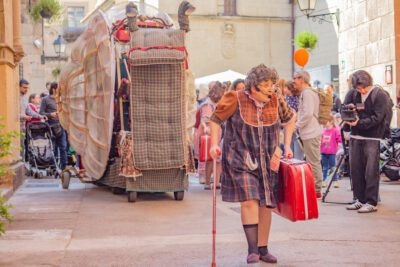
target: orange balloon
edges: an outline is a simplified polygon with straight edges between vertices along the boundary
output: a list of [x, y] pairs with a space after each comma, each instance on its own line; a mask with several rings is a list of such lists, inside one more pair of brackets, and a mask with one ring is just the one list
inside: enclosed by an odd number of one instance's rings
[[296, 50], [294, 54], [294, 59], [297, 65], [304, 67], [307, 63], [309, 59], [309, 55], [308, 51], [304, 48], [299, 48], [301, 49]]

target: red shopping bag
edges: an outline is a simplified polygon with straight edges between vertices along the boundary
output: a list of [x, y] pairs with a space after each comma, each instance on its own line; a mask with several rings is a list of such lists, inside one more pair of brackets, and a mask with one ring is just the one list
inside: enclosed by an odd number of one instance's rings
[[199, 157], [199, 161], [202, 162], [212, 161], [212, 158], [210, 154], [211, 142], [211, 137], [208, 135], [204, 135], [200, 137], [200, 146]]
[[318, 208], [316, 196], [314, 178], [311, 166], [304, 161], [293, 159], [284, 159], [280, 161], [279, 178], [281, 183], [280, 198], [277, 204], [277, 208], [275, 212], [283, 217], [292, 221], [316, 219], [318, 216]]

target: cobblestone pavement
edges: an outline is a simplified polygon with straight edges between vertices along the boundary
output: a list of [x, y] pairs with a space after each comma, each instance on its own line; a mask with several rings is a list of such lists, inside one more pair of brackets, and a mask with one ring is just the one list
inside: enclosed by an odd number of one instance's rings
[[[212, 192], [203, 190], [202, 186], [192, 177], [189, 191], [182, 202], [175, 201], [172, 194], [140, 194], [138, 203], [128, 203], [126, 195], [114, 195], [106, 188], [81, 183], [77, 180], [73, 181], [69, 190], [62, 190], [58, 180], [48, 179], [37, 180], [29, 179], [14, 195], [9, 201], [15, 206], [12, 210], [14, 221], [9, 227], [6, 235], [0, 238], [0, 266], [210, 266], [211, 258], [211, 230]], [[381, 182], [381, 202], [378, 213], [366, 214], [346, 211], [344, 205], [320, 203], [320, 219], [311, 221], [293, 223], [274, 215], [270, 244], [271, 252], [279, 258], [278, 266], [399, 266], [400, 254], [400, 182], [391, 183]], [[247, 266], [245, 259], [247, 247], [240, 220], [239, 205], [219, 201], [217, 212], [217, 266]], [[351, 200], [351, 192], [347, 190], [349, 180], [342, 180], [340, 188], [332, 190], [327, 200], [346, 201]], [[250, 266], [267, 266], [261, 263]]]

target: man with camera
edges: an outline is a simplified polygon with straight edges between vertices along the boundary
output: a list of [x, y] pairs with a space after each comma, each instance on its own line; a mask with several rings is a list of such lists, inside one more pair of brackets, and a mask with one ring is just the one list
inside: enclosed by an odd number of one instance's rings
[[378, 200], [380, 175], [379, 166], [380, 142], [384, 137], [390, 127], [391, 101], [387, 93], [380, 86], [373, 86], [373, 80], [370, 74], [362, 69], [354, 73], [351, 77], [351, 83], [354, 90], [350, 90], [346, 96], [342, 110], [342, 118], [351, 131], [350, 138], [350, 174], [352, 179], [355, 202], [347, 207], [348, 210], [358, 210], [359, 213], [368, 213], [377, 211], [377, 204]]

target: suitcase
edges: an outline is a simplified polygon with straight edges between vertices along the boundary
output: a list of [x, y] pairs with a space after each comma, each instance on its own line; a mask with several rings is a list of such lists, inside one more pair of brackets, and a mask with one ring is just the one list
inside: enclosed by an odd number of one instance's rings
[[200, 146], [199, 157], [199, 161], [202, 162], [212, 161], [212, 158], [210, 154], [211, 142], [211, 137], [208, 135], [202, 135], [200, 139]]
[[311, 166], [304, 161], [293, 159], [282, 159], [280, 163], [279, 174], [280, 186], [280, 196], [277, 205], [276, 213], [281, 216], [294, 222], [298, 221], [314, 219], [318, 218], [318, 208], [316, 196], [314, 178]]

